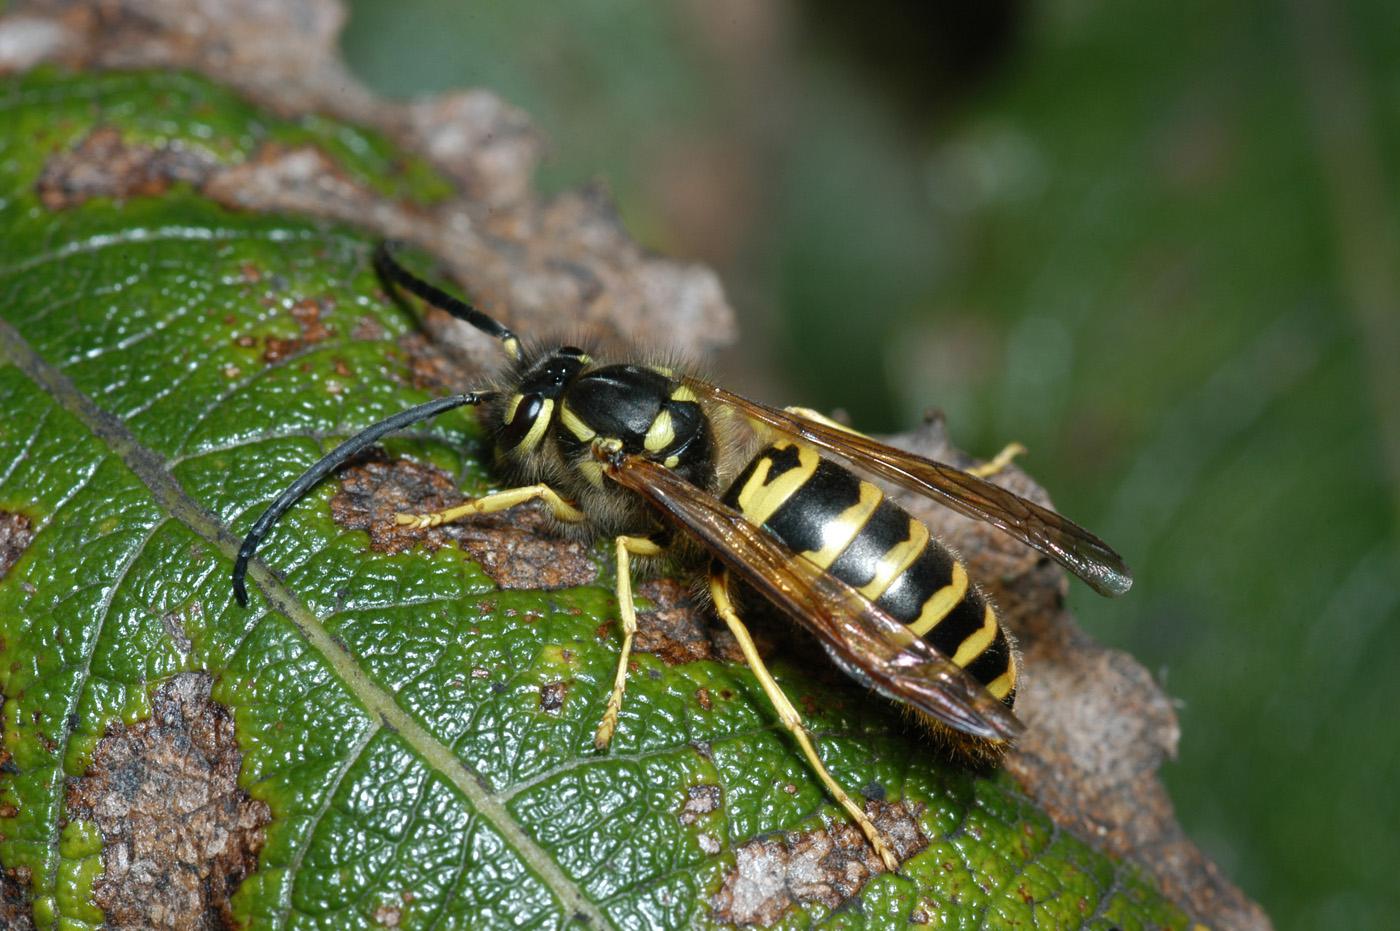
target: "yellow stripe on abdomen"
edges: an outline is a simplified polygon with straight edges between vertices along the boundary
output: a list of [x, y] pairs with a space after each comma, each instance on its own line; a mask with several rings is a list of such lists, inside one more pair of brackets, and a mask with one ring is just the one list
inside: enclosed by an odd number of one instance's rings
[[998, 620], [990, 604], [984, 605], [983, 624], [976, 632], [964, 639], [953, 656], [954, 663], [960, 666], [965, 667], [984, 652], [992, 643], [998, 629]]
[[[821, 460], [816, 452], [804, 446], [787, 442], [778, 442], [768, 449], [754, 462], [751, 473], [740, 488], [737, 497], [738, 508], [749, 521], [762, 526], [796, 492], [806, 483], [815, 472]], [[779, 455], [787, 455], [793, 462], [778, 462]]]
[[912, 632], [921, 637], [946, 617], [965, 597], [968, 586], [968, 576], [960, 562], [954, 561], [952, 565], [952, 577], [950, 582], [935, 592], [925, 601], [918, 617], [907, 625]]
[[909, 536], [903, 541], [890, 548], [880, 558], [871, 581], [860, 587], [861, 593], [874, 602], [885, 592], [899, 575], [907, 570], [921, 554], [929, 542], [930, 536], [927, 527], [920, 522], [911, 518], [908, 520]]
[[804, 551], [801, 555], [823, 569], [827, 569], [861, 531], [883, 498], [882, 492], [872, 484], [862, 481], [860, 485], [859, 500], [834, 519], [826, 521], [821, 529], [823, 544], [819, 551]]

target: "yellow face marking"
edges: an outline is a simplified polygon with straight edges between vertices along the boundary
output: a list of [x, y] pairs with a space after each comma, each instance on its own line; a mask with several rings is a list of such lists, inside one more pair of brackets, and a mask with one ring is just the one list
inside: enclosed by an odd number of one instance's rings
[[872, 580], [860, 589], [861, 593], [873, 601], [878, 600], [901, 573], [906, 570], [923, 551], [927, 544], [930, 535], [926, 526], [920, 522], [911, 518], [909, 522], [910, 535], [907, 539], [894, 546], [881, 557]]
[[508, 425], [513, 422], [519, 406], [523, 399], [523, 395], [519, 394], [514, 394], [511, 399], [506, 410], [504, 418], [504, 423]]
[[596, 432], [581, 420], [572, 410], [566, 402], [560, 407], [559, 419], [563, 426], [581, 442], [589, 442], [596, 436]]
[[799, 465], [779, 475], [769, 484], [768, 477], [773, 462], [767, 455], [761, 458], [754, 472], [741, 490], [738, 497], [739, 509], [744, 516], [755, 524], [762, 524], [815, 473], [820, 461], [816, 452], [804, 446], [787, 442], [780, 442], [774, 445], [779, 449], [797, 446]]
[[670, 445], [675, 439], [674, 426], [670, 411], [663, 409], [653, 421], [644, 439], [644, 448], [653, 453], [658, 452]]
[[518, 448], [522, 450], [531, 450], [539, 444], [545, 434], [551, 420], [554, 403], [552, 399], [545, 398], [543, 401], [538, 414], [525, 437], [521, 441]]
[[670, 395], [670, 399], [679, 402], [697, 402], [698, 398], [688, 386], [683, 384], [677, 386]]
[[821, 550], [802, 552], [802, 556], [823, 569], [828, 568], [845, 549], [865, 526], [883, 498], [881, 491], [869, 482], [860, 481], [859, 500], [822, 528], [822, 546]]
[[907, 626], [916, 635], [921, 636], [941, 621], [965, 596], [968, 584], [967, 574], [960, 562], [954, 561], [951, 582], [931, 595], [925, 602], [919, 617]]
[[983, 626], [967, 637], [959, 646], [953, 658], [953, 662], [960, 667], [965, 667], [983, 653], [993, 642], [998, 626], [996, 615], [990, 604], [985, 606]]

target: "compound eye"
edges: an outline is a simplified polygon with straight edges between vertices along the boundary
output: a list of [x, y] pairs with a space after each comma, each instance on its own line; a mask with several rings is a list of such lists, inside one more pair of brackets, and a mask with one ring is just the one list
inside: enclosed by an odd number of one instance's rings
[[498, 447], [503, 451], [509, 451], [520, 445], [531, 432], [542, 411], [545, 401], [540, 394], [525, 394], [517, 397], [506, 410], [503, 425], [498, 437]]

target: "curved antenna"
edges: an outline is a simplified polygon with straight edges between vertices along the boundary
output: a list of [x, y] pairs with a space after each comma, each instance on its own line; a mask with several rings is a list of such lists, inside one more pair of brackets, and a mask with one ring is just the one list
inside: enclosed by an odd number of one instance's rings
[[520, 343], [514, 333], [498, 321], [466, 302], [449, 294], [415, 275], [398, 262], [393, 253], [399, 246], [398, 241], [386, 240], [380, 242], [375, 250], [373, 261], [375, 268], [386, 281], [398, 285], [431, 305], [441, 309], [487, 334], [500, 340], [506, 353], [514, 360], [520, 359]]
[[373, 444], [386, 434], [460, 406], [480, 404], [495, 397], [497, 392], [473, 392], [441, 398], [415, 406], [372, 425], [341, 444], [313, 465], [276, 498], [257, 520], [243, 541], [236, 560], [232, 578], [235, 596], [240, 606], [247, 607], [245, 580], [248, 563], [271, 528], [295, 503], [329, 473]]

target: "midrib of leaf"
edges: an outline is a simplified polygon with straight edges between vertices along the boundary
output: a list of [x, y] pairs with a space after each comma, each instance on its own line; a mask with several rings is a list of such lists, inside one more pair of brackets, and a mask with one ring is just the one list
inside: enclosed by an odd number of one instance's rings
[[[474, 808], [537, 875], [562, 905], [568, 922], [570, 916], [582, 918], [593, 928], [612, 928], [611, 922], [511, 815], [503, 802], [447, 747], [406, 712], [365, 673], [308, 608], [272, 573], [255, 560], [250, 566], [250, 574], [273, 608], [287, 617], [310, 645], [324, 658], [347, 691], [386, 728], [395, 733], [464, 796]], [[0, 318], [0, 358], [12, 364], [77, 419], [127, 466], [165, 511], [216, 548], [231, 562], [241, 542], [179, 486], [158, 454], [138, 442], [122, 422], [92, 401], [64, 374], [38, 355], [14, 326]]]

